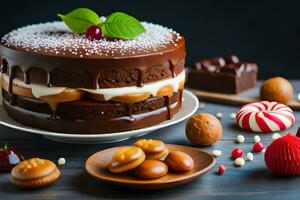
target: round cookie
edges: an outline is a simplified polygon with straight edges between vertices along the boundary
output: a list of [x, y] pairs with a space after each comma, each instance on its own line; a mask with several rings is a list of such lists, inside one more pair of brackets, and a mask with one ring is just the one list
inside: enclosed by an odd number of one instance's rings
[[287, 103], [292, 99], [293, 95], [293, 88], [289, 81], [287, 79], [280, 77], [275, 77], [265, 81], [261, 87], [260, 92], [260, 96], [262, 100], [273, 101], [286, 104]]
[[173, 151], [169, 153], [165, 160], [165, 162], [168, 166], [169, 167], [174, 170], [179, 171], [189, 171], [193, 169], [194, 167], [194, 162], [192, 158], [187, 154], [183, 152], [179, 151]]
[[162, 141], [149, 139], [140, 139], [142, 140], [138, 140], [134, 145], [140, 148], [145, 152], [146, 156], [147, 159], [154, 160], [158, 160], [164, 158], [168, 153], [169, 152], [165, 145]]
[[164, 162], [156, 160], [145, 160], [143, 163], [133, 170], [133, 174], [137, 177], [143, 179], [156, 179], [161, 177], [168, 173], [168, 167]]
[[18, 187], [30, 189], [39, 188], [49, 185], [55, 182], [60, 176], [60, 172], [56, 166], [53, 162], [45, 159], [35, 158], [30, 158], [32, 159], [22, 161], [12, 169], [11, 174], [11, 182]]
[[194, 115], [187, 121], [186, 128], [186, 135], [188, 139], [192, 144], [203, 145], [211, 145], [215, 143], [221, 138], [222, 134], [222, 128], [221, 124], [218, 119], [214, 116], [210, 114], [206, 113], [200, 113]]
[[152, 154], [147, 154], [147, 159], [156, 160], [160, 160], [167, 156], [169, 152], [169, 151], [166, 147], [164, 150], [158, 153]]
[[128, 171], [135, 168], [141, 164], [145, 159], [145, 154], [141, 148], [134, 146], [128, 146], [126, 147], [122, 147], [113, 155], [112, 160], [108, 166], [108, 170], [113, 173], [120, 173]]

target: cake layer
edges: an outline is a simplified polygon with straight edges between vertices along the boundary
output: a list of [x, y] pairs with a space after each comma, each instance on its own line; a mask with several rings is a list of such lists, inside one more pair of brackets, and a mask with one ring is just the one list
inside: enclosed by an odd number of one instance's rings
[[[158, 81], [153, 83], [146, 84], [141, 87], [133, 86], [117, 88], [95, 89], [97, 90], [80, 88], [76, 89], [63, 87], [50, 87], [34, 84], [27, 84], [22, 81], [18, 79], [14, 79], [12, 83], [12, 93], [22, 96], [34, 98], [38, 99], [43, 97], [52, 96], [60, 94], [64, 92], [72, 93], [85, 92], [92, 94], [91, 98], [101, 101], [107, 101], [112, 100], [120, 102], [138, 102], [147, 99], [151, 94], [153, 97], [160, 96], [166, 96], [178, 91], [178, 89], [183, 89], [184, 84], [185, 80], [185, 73], [184, 71], [176, 77]], [[2, 82], [2, 88], [7, 91], [9, 86], [9, 79], [7, 75], [3, 74], [1, 82]]]
[[169, 97], [162, 97], [150, 98], [145, 101], [133, 104], [118, 103], [110, 101], [106, 102], [98, 102], [91, 100], [83, 100], [58, 104], [55, 119], [53, 119], [53, 113], [48, 104], [40, 100], [15, 95], [14, 103], [10, 105], [11, 97], [4, 89], [3, 91], [3, 104], [6, 111], [12, 118], [21, 123], [30, 126], [52, 131], [71, 133], [110, 133], [137, 129], [154, 125], [171, 118], [180, 108], [182, 104], [182, 90]]
[[8, 74], [12, 79], [16, 77], [28, 84], [29, 83], [42, 84], [74, 88], [86, 88], [90, 89], [111, 88], [129, 86], [141, 86], [146, 83], [157, 81], [162, 79], [174, 77], [183, 71], [185, 59], [185, 43], [184, 38], [177, 33], [169, 29], [156, 25], [147, 23], [143, 23], [146, 30], [143, 34], [131, 40], [114, 40], [102, 39], [98, 41], [89, 41], [85, 36], [73, 34], [63, 23], [59, 22], [48, 23], [28, 26], [16, 30], [9, 33], [2, 38], [0, 50], [1, 60], [3, 66], [2, 71]]
[[[98, 102], [91, 99], [85, 99], [76, 101], [59, 103], [56, 110], [56, 115], [61, 118], [68, 119], [90, 119], [95, 118], [99, 119], [110, 118], [139, 114], [153, 110], [155, 110], [166, 106], [167, 102], [167, 97], [151, 97], [146, 100], [141, 102], [130, 104], [111, 101], [105, 102]], [[27, 110], [51, 115], [52, 111], [46, 101], [15, 95], [13, 105], [21, 107]], [[168, 97], [171, 105], [172, 104], [178, 101], [180, 95], [180, 91]], [[9, 103], [10, 99], [10, 95], [3, 89], [3, 96]]]

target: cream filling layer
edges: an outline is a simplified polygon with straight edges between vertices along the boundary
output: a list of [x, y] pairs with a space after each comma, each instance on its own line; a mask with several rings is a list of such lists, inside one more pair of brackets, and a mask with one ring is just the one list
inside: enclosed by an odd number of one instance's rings
[[95, 94], [99, 94], [103, 95], [104, 99], [107, 101], [115, 97], [129, 94], [140, 93], [149, 93], [153, 96], [156, 96], [158, 91], [162, 88], [169, 85], [173, 87], [173, 92], [177, 92], [180, 84], [182, 82], [185, 80], [185, 73], [184, 71], [175, 77], [176, 78], [161, 80], [153, 83], [147, 84], [146, 84], [142, 87], [133, 86], [125, 87], [115, 88], [95, 89], [97, 90], [91, 89], [80, 89], [87, 92]]
[[[149, 93], [154, 96], [156, 96], [158, 91], [162, 88], [169, 85], [173, 87], [173, 92], [177, 92], [179, 88], [180, 83], [185, 80], [185, 70], [178, 75], [174, 78], [162, 80], [144, 85], [143, 87], [132, 86], [126, 87], [113, 88], [97, 89], [93, 89], [77, 88], [80, 90], [95, 94], [99, 94], [103, 95], [104, 99], [107, 101], [115, 97], [121, 96], [129, 94], [144, 93]], [[22, 81], [18, 79], [14, 79], [12, 83], [20, 87], [27, 88], [32, 90], [32, 94], [37, 98], [41, 97], [46, 96], [56, 95], [65, 91], [66, 90], [72, 92], [73, 90], [76, 91], [76, 89], [69, 88], [65, 87], [52, 87], [44, 86], [36, 84], [27, 84]], [[3, 74], [3, 79], [8, 82], [9, 77], [5, 74]]]

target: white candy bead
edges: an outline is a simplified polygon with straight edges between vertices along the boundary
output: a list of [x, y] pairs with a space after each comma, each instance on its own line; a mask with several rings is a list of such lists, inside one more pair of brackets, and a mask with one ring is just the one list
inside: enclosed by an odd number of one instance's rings
[[231, 112], [230, 117], [232, 120], [236, 120], [236, 113], [232, 113]]
[[205, 103], [199, 103], [198, 109], [199, 108], [200, 109], [204, 109], [205, 107]]
[[238, 135], [236, 139], [237, 142], [241, 144], [242, 143], [244, 143], [245, 139], [246, 138], [242, 135]]
[[212, 154], [214, 157], [218, 157], [222, 155], [222, 151], [218, 150], [214, 150], [213, 149]]
[[272, 141], [273, 141], [281, 137], [282, 136], [278, 133], [274, 133], [272, 136]]
[[254, 156], [253, 153], [249, 152], [247, 154], [247, 158], [249, 161], [253, 161], [254, 160]]
[[221, 114], [220, 112], [216, 114], [216, 117], [219, 119], [223, 118], [222, 117], [222, 112]]
[[59, 158], [58, 161], [59, 166], [60, 165], [64, 165], [66, 162], [65, 158]]
[[241, 167], [245, 165], [245, 160], [244, 159], [240, 157], [240, 158], [235, 159], [234, 163], [235, 163], [236, 166]]
[[299, 92], [297, 97], [300, 102], [300, 94]]
[[259, 135], [255, 135], [254, 138], [254, 142], [257, 143], [255, 142], [260, 142], [261, 140], [260, 136]]

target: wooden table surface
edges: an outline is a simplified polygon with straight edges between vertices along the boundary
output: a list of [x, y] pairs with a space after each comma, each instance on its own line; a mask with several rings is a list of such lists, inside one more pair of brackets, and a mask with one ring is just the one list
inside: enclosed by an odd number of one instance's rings
[[[223, 128], [223, 135], [221, 140], [213, 146], [207, 147], [198, 147], [208, 152], [217, 149], [222, 151], [222, 156], [218, 158], [215, 167], [209, 172], [193, 183], [167, 190], [153, 191], [147, 191], [122, 188], [106, 184], [93, 178], [85, 172], [84, 168], [85, 160], [94, 153], [100, 150], [118, 145], [131, 144], [135, 141], [131, 140], [112, 144], [81, 145], [57, 143], [36, 135], [22, 132], [0, 126], [0, 145], [7, 143], [21, 152], [27, 157], [37, 156], [55, 161], [61, 157], [67, 158], [65, 166], [59, 166], [62, 176], [55, 184], [43, 189], [26, 191], [15, 188], [9, 181], [9, 174], [6, 173], [0, 174], [0, 199], [20, 199], [24, 200], [29, 199], [60, 199], [64, 200], [69, 199], [75, 200], [80, 199], [161, 199], [198, 199], [232, 199], [236, 198], [251, 199], [300, 199], [300, 177], [295, 177], [285, 178], [272, 175], [266, 168], [263, 157], [263, 153], [258, 153], [254, 154], [254, 161], [250, 162], [246, 162], [245, 166], [240, 168], [234, 167], [233, 162], [230, 158], [230, 153], [233, 148], [240, 147], [244, 150], [245, 154], [252, 149], [254, 133], [248, 133], [237, 128], [234, 123], [230, 118], [230, 114], [237, 111], [238, 107], [209, 103], [205, 102], [205, 108], [199, 108], [197, 112], [208, 112], [214, 114], [220, 111], [223, 115], [221, 121]], [[156, 131], [143, 137], [160, 139], [167, 143], [171, 143], [183, 145], [190, 145], [185, 136], [185, 121], [176, 125]], [[247, 138], [244, 144], [236, 144], [234, 141], [238, 134], [242, 134]], [[220, 177], [217, 173], [217, 168], [220, 163], [227, 167], [226, 173]], [[265, 145], [269, 144], [271, 140], [272, 134], [260, 134]], [[299, 122], [289, 130], [295, 133], [299, 124]], [[300, 112], [295, 112], [297, 120], [300, 118]]]

